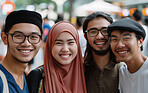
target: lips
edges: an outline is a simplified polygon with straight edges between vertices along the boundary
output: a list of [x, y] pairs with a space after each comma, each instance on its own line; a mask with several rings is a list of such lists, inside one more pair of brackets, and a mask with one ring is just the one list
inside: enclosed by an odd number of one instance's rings
[[121, 52], [117, 51], [117, 53], [122, 54], [124, 54], [128, 52], [129, 51], [119, 51]]
[[94, 44], [99, 45], [103, 45], [108, 41], [104, 39], [102, 40], [103, 39], [99, 40], [95, 40], [94, 43]]
[[121, 50], [119, 51], [119, 50], [115, 52], [120, 56], [122, 56], [122, 57], [127, 55], [129, 51], [130, 50]]
[[70, 59], [68, 58], [72, 55], [70, 54], [60, 54], [60, 57], [65, 60]]
[[96, 45], [104, 45], [106, 43], [104, 42], [95, 42]]
[[26, 56], [29, 55], [30, 55], [30, 53], [34, 50], [32, 49], [18, 49], [21, 53], [21, 54]]

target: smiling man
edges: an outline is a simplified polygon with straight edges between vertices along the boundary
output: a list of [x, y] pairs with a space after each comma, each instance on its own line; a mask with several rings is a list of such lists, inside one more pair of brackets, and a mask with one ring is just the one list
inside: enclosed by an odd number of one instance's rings
[[[7, 45], [7, 53], [5, 58], [1, 61], [0, 66], [0, 72], [1, 70], [0, 79], [0, 93], [4, 93], [5, 90], [8, 89], [9, 93], [29, 93], [27, 85], [24, 74], [24, 72], [27, 66], [29, 61], [36, 55], [41, 45], [42, 35], [42, 18], [40, 14], [36, 12], [32, 11], [24, 10], [18, 10], [20, 11], [15, 11], [10, 13], [7, 17], [5, 22], [5, 26], [4, 33], [3, 31], [1, 37], [5, 45]], [[2, 74], [4, 74], [4, 77], [6, 77], [6, 82], [3, 81], [5, 78], [2, 77]], [[9, 85], [6, 85], [7, 84]], [[6, 88], [7, 87], [9, 88]]]
[[112, 23], [108, 28], [108, 32], [110, 39], [111, 48], [116, 57], [119, 61], [125, 62], [125, 64], [121, 66], [120, 70], [119, 71], [119, 87], [120, 93], [147, 93], [148, 91], [148, 87], [147, 89], [148, 83], [148, 58], [142, 54], [142, 46], [143, 40], [144, 40], [146, 35], [144, 30], [142, 26], [137, 22], [129, 18], [125, 18]]
[[121, 64], [119, 63], [114, 59], [115, 57], [110, 48], [110, 44], [109, 43], [107, 29], [109, 25], [113, 22], [112, 18], [108, 14], [101, 12], [95, 12], [91, 14], [85, 19], [83, 26], [83, 30], [85, 37], [87, 41], [87, 45], [84, 57], [85, 69], [85, 77], [87, 89], [87, 93], [118, 93], [118, 89], [119, 73], [118, 75], [119, 69]]

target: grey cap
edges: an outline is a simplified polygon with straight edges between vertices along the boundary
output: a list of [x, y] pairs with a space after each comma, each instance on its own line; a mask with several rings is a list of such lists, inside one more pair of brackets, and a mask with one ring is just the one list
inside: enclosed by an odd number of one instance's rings
[[124, 30], [131, 31], [137, 33], [143, 37], [143, 41], [145, 38], [146, 34], [144, 28], [141, 26], [143, 25], [141, 25], [137, 22], [133, 20], [130, 18], [125, 18], [121, 19], [112, 23], [113, 24], [109, 25], [108, 29], [108, 33], [110, 37], [112, 31], [115, 30]]

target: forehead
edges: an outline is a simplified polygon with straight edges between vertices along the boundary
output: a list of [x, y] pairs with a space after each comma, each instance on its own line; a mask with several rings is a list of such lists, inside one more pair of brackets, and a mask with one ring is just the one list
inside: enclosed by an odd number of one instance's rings
[[9, 32], [10, 33], [14, 33], [12, 32], [19, 31], [23, 33], [24, 34], [26, 34], [35, 33], [33, 32], [41, 34], [40, 29], [39, 30], [38, 26], [35, 25], [30, 23], [19, 23], [14, 25], [13, 25]]
[[74, 39], [74, 37], [68, 32], [62, 32], [62, 34], [61, 32], [57, 38], [58, 39], [65, 39], [63, 40], [70, 39]]
[[97, 17], [99, 18], [96, 18], [92, 20], [88, 23], [87, 30], [91, 28], [98, 28], [99, 29], [103, 27], [108, 27], [110, 25], [110, 21], [109, 23], [105, 18], [101, 17]]
[[130, 34], [134, 34], [136, 33], [126, 30], [113, 30], [111, 33], [111, 35], [117, 35]]

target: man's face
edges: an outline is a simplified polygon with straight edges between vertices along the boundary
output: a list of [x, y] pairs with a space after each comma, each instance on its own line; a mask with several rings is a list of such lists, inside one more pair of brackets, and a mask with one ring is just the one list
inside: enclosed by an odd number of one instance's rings
[[[25, 41], [19, 44], [19, 43], [14, 43], [14, 39], [12, 41], [12, 36], [10, 34], [15, 34], [13, 33], [17, 34], [16, 33], [18, 34], [14, 37], [18, 40], [22, 38], [20, 35], [21, 34], [26, 35], [24, 36], [33, 35], [31, 38], [32, 38], [31, 40], [35, 39], [36, 37], [33, 36], [36, 35], [41, 35], [40, 29], [35, 25], [34, 24], [26, 23], [17, 23], [19, 24], [15, 24], [8, 33], [10, 33], [7, 36], [9, 37], [7, 38], [8, 40], [3, 41], [6, 42], [7, 42], [8, 48], [8, 56], [11, 60], [11, 58], [14, 59], [15, 59], [21, 62], [25, 63], [31, 60], [37, 53], [41, 45], [41, 39], [39, 43], [35, 44], [33, 44], [28, 41], [28, 37], [25, 38]], [[19, 41], [17, 41], [15, 40], [17, 42]]]
[[141, 52], [140, 46], [141, 48], [142, 44], [143, 39], [142, 41], [140, 40], [137, 41], [137, 39], [135, 33], [127, 31], [125, 31], [121, 33], [121, 31], [119, 30], [115, 30], [113, 31], [112, 31], [110, 40], [111, 48], [113, 52], [119, 61], [127, 62], [136, 58], [139, 52], [140, 50]]
[[[90, 36], [88, 32], [87, 33], [87, 35], [88, 41], [90, 45], [93, 49], [95, 52], [96, 53], [99, 55], [104, 55], [107, 53], [109, 48], [108, 35], [103, 35], [99, 30], [99, 33], [95, 36]], [[105, 19], [101, 17], [100, 18], [96, 18], [92, 20], [88, 23], [87, 32], [88, 30], [92, 29], [96, 29], [101, 30], [99, 29], [107, 28], [110, 23]], [[105, 50], [107, 52], [104, 54]]]

